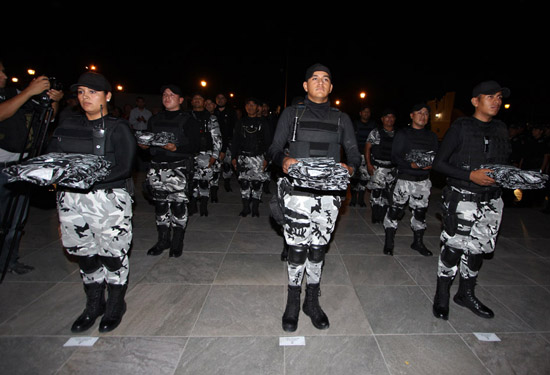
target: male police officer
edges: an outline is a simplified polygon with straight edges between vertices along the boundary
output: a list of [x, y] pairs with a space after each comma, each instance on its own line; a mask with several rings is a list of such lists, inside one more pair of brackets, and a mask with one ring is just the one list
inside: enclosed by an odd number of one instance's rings
[[399, 220], [403, 217], [407, 202], [412, 211], [411, 226], [415, 239], [410, 247], [427, 257], [433, 254], [426, 248], [423, 242], [423, 235], [426, 228], [426, 222], [425, 218], [427, 210], [431, 187], [430, 174], [431, 164], [419, 167], [420, 162], [409, 161], [407, 156], [414, 152], [421, 153], [436, 152], [438, 147], [438, 140], [436, 134], [426, 128], [429, 118], [429, 106], [423, 103], [415, 105], [411, 110], [410, 115], [412, 121], [410, 126], [395, 133], [392, 148], [391, 157], [397, 168], [397, 178], [393, 190], [389, 208], [384, 219], [385, 237], [384, 254], [393, 255], [394, 239]]
[[[303, 308], [316, 328], [325, 329], [329, 327], [328, 318], [319, 305], [320, 282], [322, 267], [330, 238], [334, 228], [342, 198], [338, 193], [312, 189], [303, 189], [292, 185], [292, 180], [288, 176], [278, 179], [278, 193], [283, 203], [284, 222], [283, 226], [285, 241], [289, 245], [288, 260], [288, 297], [287, 304], [282, 320], [282, 326], [285, 331], [296, 331], [300, 307], [300, 296], [303, 277], [305, 272], [307, 282], [305, 302]], [[284, 110], [278, 122], [272, 144], [267, 154], [274, 163], [282, 167], [283, 173], [288, 173], [290, 168], [302, 158], [333, 158], [337, 164], [340, 160], [341, 147], [345, 149], [348, 165], [342, 164], [351, 177], [360, 164], [360, 154], [357, 148], [352, 122], [348, 115], [330, 107], [328, 96], [332, 90], [332, 77], [328, 68], [320, 64], [316, 64], [307, 69], [303, 87], [307, 94], [303, 105], [291, 106]], [[289, 145], [288, 154], [284, 153], [287, 142]]]
[[508, 164], [511, 149], [506, 126], [503, 122], [494, 118], [501, 107], [502, 99], [510, 94], [510, 90], [502, 87], [495, 81], [485, 81], [473, 88], [471, 103], [475, 108], [473, 116], [459, 118], [454, 122], [446, 133], [433, 163], [433, 169], [447, 175], [447, 186], [443, 189], [444, 211], [444, 224], [441, 236], [442, 245], [437, 272], [437, 286], [433, 306], [433, 314], [438, 318], [448, 320], [450, 285], [460, 270], [460, 280], [458, 292], [453, 299], [458, 304], [469, 309], [477, 315], [486, 318], [493, 318], [494, 312], [478, 300], [474, 292], [478, 273], [481, 267], [484, 255], [493, 252], [501, 221], [503, 205], [500, 188], [495, 185], [495, 180], [487, 174], [491, 171], [480, 167], [484, 164]]

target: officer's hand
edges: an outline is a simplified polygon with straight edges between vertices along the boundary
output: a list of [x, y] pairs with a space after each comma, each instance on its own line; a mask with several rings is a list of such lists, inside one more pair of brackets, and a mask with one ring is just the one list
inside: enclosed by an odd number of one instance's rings
[[237, 161], [236, 159], [232, 159], [232, 160], [231, 162], [233, 167], [236, 171], [237, 167]]
[[367, 166], [367, 170], [369, 174], [370, 175], [372, 176], [374, 172], [374, 168], [372, 164], [368, 164]]
[[209, 168], [214, 164], [217, 159], [215, 157], [211, 156], [209, 162], [208, 166]]
[[284, 173], [288, 173], [288, 168], [293, 164], [298, 163], [298, 160], [294, 158], [290, 157], [285, 157], [283, 161], [282, 168], [282, 169]]
[[50, 85], [49, 78], [45, 76], [41, 76], [32, 80], [25, 90], [27, 90], [32, 96], [37, 95], [41, 93], [50, 89]]
[[476, 184], [483, 186], [487, 186], [495, 184], [495, 180], [486, 174], [492, 172], [492, 170], [484, 168], [485, 169], [479, 169], [471, 172], [470, 175], [470, 180]]
[[343, 167], [347, 169], [350, 176], [352, 176], [354, 171], [352, 167], [347, 165], [348, 164], [342, 163], [340, 163]]
[[169, 151], [174, 152], [177, 148], [175, 144], [173, 143], [167, 143], [167, 144], [163, 146], [163, 148]]
[[219, 155], [218, 160], [223, 161], [225, 158], [225, 152], [220, 152]]
[[59, 102], [63, 97], [64, 95], [63, 91], [50, 89], [50, 90], [47, 91], [47, 94], [50, 99], [55, 102]]
[[138, 146], [143, 149], [147, 149], [150, 147], [147, 145], [139, 144], [138, 142]]

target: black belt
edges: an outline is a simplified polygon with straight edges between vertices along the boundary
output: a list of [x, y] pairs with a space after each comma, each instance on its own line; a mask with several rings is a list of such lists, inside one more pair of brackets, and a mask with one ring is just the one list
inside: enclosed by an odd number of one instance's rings
[[160, 170], [161, 169], [173, 169], [187, 166], [185, 161], [181, 160], [183, 161], [167, 162], [151, 162], [150, 166], [151, 166], [152, 169]]
[[500, 198], [502, 194], [502, 190], [489, 191], [477, 193], [463, 193], [453, 190], [451, 193], [457, 195], [460, 201], [479, 202], [487, 202], [491, 200]]
[[402, 180], [415, 181], [423, 181], [429, 178], [429, 174], [425, 175], [418, 175], [402, 174], [398, 174], [397, 178]]

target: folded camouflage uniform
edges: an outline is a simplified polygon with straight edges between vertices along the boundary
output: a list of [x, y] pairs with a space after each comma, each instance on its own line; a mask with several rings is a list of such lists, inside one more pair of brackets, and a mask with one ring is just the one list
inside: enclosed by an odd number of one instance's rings
[[481, 168], [485, 168], [493, 170], [488, 175], [495, 180], [498, 185], [504, 188], [515, 189], [540, 189], [544, 188], [547, 180], [548, 180], [548, 176], [536, 171], [524, 170], [514, 166], [508, 165], [486, 164], [481, 166]]
[[55, 184], [69, 188], [86, 189], [90, 188], [94, 183], [103, 179], [109, 174], [110, 163], [102, 157], [90, 154], [78, 154], [50, 153], [25, 160], [19, 164], [13, 165], [3, 170], [8, 176], [8, 182], [20, 181], [24, 181], [43, 186]]
[[423, 168], [431, 166], [435, 157], [435, 151], [416, 150], [412, 150], [405, 155], [405, 160], [412, 163], [414, 162], [419, 168]]
[[287, 171], [293, 186], [318, 190], [346, 190], [350, 177], [347, 169], [340, 164], [335, 162], [333, 158], [300, 158], [297, 163], [291, 165]]
[[143, 131], [136, 131], [135, 135], [138, 143], [139, 144], [151, 146], [163, 146], [169, 143], [176, 143], [175, 135], [170, 132], [160, 132], [156, 133]]

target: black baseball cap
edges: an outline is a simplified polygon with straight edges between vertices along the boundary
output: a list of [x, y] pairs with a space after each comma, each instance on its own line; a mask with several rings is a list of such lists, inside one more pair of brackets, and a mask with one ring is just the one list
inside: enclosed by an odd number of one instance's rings
[[97, 91], [104, 91], [111, 92], [111, 86], [108, 80], [102, 75], [96, 72], [91, 72], [86, 72], [81, 75], [78, 80], [75, 84], [71, 85], [71, 90], [74, 91], [80, 86], [84, 86]]
[[306, 82], [309, 78], [311, 78], [315, 71], [321, 71], [326, 72], [329, 76], [329, 77], [332, 82], [332, 76], [329, 68], [322, 64], [318, 63], [316, 63], [308, 68], [306, 71], [305, 78]]
[[501, 87], [496, 81], [491, 80], [485, 81], [480, 83], [474, 87], [472, 93], [472, 97], [476, 97], [480, 95], [490, 95], [494, 94], [498, 92], [502, 92], [503, 97], [507, 98], [510, 94], [510, 90], [505, 87]]
[[183, 93], [180, 87], [174, 84], [167, 84], [163, 86], [162, 86], [160, 91], [162, 95], [166, 89], [170, 89], [173, 93], [179, 96], [182, 96], [183, 94]]
[[417, 103], [411, 107], [410, 113], [416, 112], [422, 109], [422, 108], [426, 108], [430, 113], [430, 107], [425, 103]]

